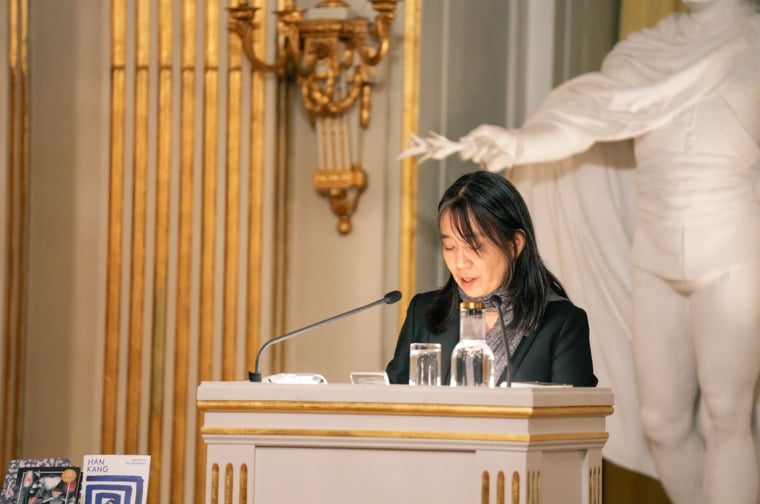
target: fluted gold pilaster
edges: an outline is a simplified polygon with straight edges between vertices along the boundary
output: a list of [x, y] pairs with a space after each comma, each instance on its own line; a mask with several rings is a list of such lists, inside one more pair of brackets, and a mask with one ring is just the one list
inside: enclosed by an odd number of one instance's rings
[[[264, 163], [263, 127], [264, 105], [262, 80], [248, 75], [239, 46], [219, 27], [225, 3], [177, 2], [173, 0], [112, 0], [111, 113], [109, 212], [102, 449], [104, 453], [147, 452], [152, 456], [149, 502], [205, 502], [205, 447], [194, 427], [202, 421], [191, 396], [199, 381], [244, 379], [243, 361], [258, 345], [260, 322]], [[238, 321], [242, 306], [248, 310], [245, 328]], [[249, 120], [250, 136], [244, 127]]]
[[1, 312], [3, 316], [3, 332], [6, 336], [4, 343], [4, 374], [2, 402], [2, 426], [0, 440], [0, 453], [6, 460], [19, 455], [21, 392], [21, 378], [23, 370], [23, 348], [25, 293], [26, 288], [25, 281], [26, 260], [25, 247], [27, 230], [26, 213], [28, 186], [28, 51], [28, 4], [26, 0], [10, 0], [8, 5], [9, 51], [9, 93], [7, 98], [8, 124], [8, 136], [5, 140], [8, 148], [7, 185], [3, 183], [8, 198], [5, 258], [5, 303]]
[[236, 338], [236, 330], [239, 256], [239, 231], [240, 221], [239, 217], [240, 199], [240, 155], [241, 92], [242, 88], [241, 77], [242, 49], [240, 38], [229, 32], [227, 36], [228, 59], [227, 82], [226, 186], [226, 198], [224, 268], [222, 378], [227, 381], [238, 379], [236, 360], [237, 351]]
[[242, 464], [240, 468], [239, 477], [239, 504], [246, 504], [247, 502], [248, 486], [247, 488], [248, 478], [248, 468], [247, 464]]
[[133, 130], [134, 134], [132, 208], [131, 253], [128, 351], [127, 362], [127, 390], [125, 438], [124, 450], [128, 453], [137, 453], [139, 449], [140, 415], [140, 395], [143, 381], [142, 367], [144, 327], [145, 264], [147, 201], [147, 190], [149, 98], [150, 0], [137, 0], [136, 5], [135, 49], [134, 118]]
[[536, 470], [530, 470], [527, 472], [526, 483], [527, 489], [526, 500], [527, 504], [539, 504], [541, 501], [541, 493], [540, 489], [541, 483], [540, 471]]
[[121, 314], [122, 254], [123, 227], [122, 223], [124, 211], [123, 201], [125, 140], [124, 135], [126, 79], [125, 73], [126, 55], [126, 0], [112, 0], [111, 9], [111, 61], [110, 153], [107, 284], [104, 372], [103, 383], [101, 448], [104, 453], [116, 453], [116, 421], [119, 362], [119, 331]]
[[497, 504], [505, 504], [505, 476], [503, 471], [499, 471], [497, 475], [496, 492], [496, 500]]
[[233, 465], [228, 463], [225, 467], [225, 473], [224, 500], [225, 504], [233, 504], [233, 486], [234, 482], [233, 471]]
[[488, 471], [484, 470], [481, 477], [481, 504], [489, 504], [490, 500], [490, 475]]
[[[408, 302], [415, 290], [416, 231], [417, 181], [417, 160], [412, 156], [401, 160], [401, 225], [399, 270], [400, 274], [399, 285], [404, 296], [399, 304], [399, 321], [403, 321]], [[405, 0], [404, 47], [402, 139], [402, 150], [414, 132], [418, 132], [419, 98], [419, 57], [421, 14], [421, 0]]]
[[512, 474], [511, 492], [512, 498], [512, 504], [519, 504], [520, 498], [520, 477], [519, 472], [515, 471]]
[[589, 468], [589, 504], [602, 504], [602, 470], [601, 466]]
[[[291, 85], [280, 79], [277, 84], [276, 114], [278, 119], [275, 141], [275, 159], [273, 217], [274, 221], [273, 254], [274, 263], [272, 267], [273, 274], [272, 297], [274, 310], [268, 337], [283, 334], [288, 314], [286, 300], [287, 296], [285, 287], [288, 276], [288, 267], [290, 226], [288, 216], [291, 212], [291, 171], [289, 165], [290, 133], [292, 126]], [[270, 372], [284, 371], [288, 345], [286, 344], [276, 345], [269, 350]], [[263, 22], [257, 31], [258, 38], [256, 42], [262, 45], [255, 48], [265, 54], [263, 42], [266, 38], [266, 27]], [[277, 10], [294, 9], [294, 0], [277, 0]], [[249, 350], [249, 361], [252, 366], [258, 348], [251, 346]], [[253, 5], [265, 8], [266, 0], [256, 0]], [[257, 72], [256, 76], [263, 87], [263, 75]], [[263, 119], [263, 106], [261, 116]]]
[[[160, 476], [163, 457], [162, 444], [165, 394], [168, 290], [169, 215], [171, 168], [172, 94], [173, 9], [172, 0], [160, 0], [157, 19], [158, 31], [158, 103], [156, 140], [155, 211], [155, 237], [152, 328], [151, 343], [150, 397], [149, 406], [148, 451], [152, 456], [151, 475], [149, 489], [149, 501], [154, 502], [159, 500], [162, 484]], [[182, 417], [173, 419], [173, 426], [181, 431]], [[184, 463], [176, 467], [172, 456], [172, 476], [177, 470], [181, 473]], [[172, 497], [176, 493], [183, 494], [183, 486], [173, 487]], [[180, 452], [179, 457], [184, 457], [184, 452]], [[180, 380], [178, 388], [183, 386]]]
[[[264, 79], [262, 72], [250, 72], [251, 86], [250, 98], [251, 102], [250, 109], [251, 118], [250, 125], [250, 165], [248, 223], [249, 232], [247, 265], [248, 277], [245, 342], [246, 367], [252, 369], [260, 343], [261, 305], [262, 282], [260, 273], [262, 265], [263, 194], [261, 189], [264, 183]], [[264, 23], [261, 28], [261, 33], [253, 48], [257, 54], [264, 54], [267, 29]], [[265, 8], [266, 0], [254, 0], [253, 7]]]
[[205, 18], [204, 61], [203, 162], [202, 219], [200, 328], [201, 356], [205, 351], [210, 355], [213, 350], [214, 290], [214, 275], [216, 220], [217, 156], [217, 136], [218, 66], [219, 62], [218, 45], [219, 30], [218, 25], [219, 8], [216, 2], [206, 3]]
[[211, 494], [211, 504], [218, 504], [219, 480], [219, 465], [215, 463], [212, 467], [210, 480], [211, 486], [210, 490]]
[[[184, 173], [192, 173], [194, 154], [195, 124], [195, 76], [196, 21], [197, 11], [195, 2], [183, 2], [181, 14], [181, 77], [180, 120], [180, 171]], [[198, 312], [199, 333], [197, 346], [198, 350], [198, 381], [210, 380], [212, 376], [213, 350], [213, 293], [209, 285], [213, 280], [212, 271], [206, 265], [201, 272], [200, 306]], [[195, 433], [195, 444], [194, 478], [195, 484], [195, 502], [199, 504], [204, 502], [205, 484], [205, 464], [206, 450], [199, 433]], [[201, 254], [201, 260], [204, 265], [214, 261], [207, 261], [207, 245], [204, 239]], [[200, 423], [202, 416], [196, 410], [196, 424]], [[177, 485], [183, 482], [179, 479], [173, 479], [172, 484]], [[205, 239], [205, 225], [201, 233]], [[210, 292], [204, 292], [205, 287]], [[211, 248], [213, 253], [213, 242]]]

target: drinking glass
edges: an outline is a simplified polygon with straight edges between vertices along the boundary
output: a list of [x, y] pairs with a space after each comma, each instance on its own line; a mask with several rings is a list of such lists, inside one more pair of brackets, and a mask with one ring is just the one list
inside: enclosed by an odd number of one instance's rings
[[410, 343], [410, 352], [409, 385], [441, 386], [441, 345], [438, 343]]

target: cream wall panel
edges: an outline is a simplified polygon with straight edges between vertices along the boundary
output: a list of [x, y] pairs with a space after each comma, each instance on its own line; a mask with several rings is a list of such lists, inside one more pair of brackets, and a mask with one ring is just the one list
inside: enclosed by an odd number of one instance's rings
[[[525, 77], [524, 59], [516, 60], [513, 54], [518, 52], [517, 47], [526, 47], [521, 41], [525, 36], [522, 28], [528, 24], [530, 7], [537, 3], [551, 7], [550, 0], [524, 1], [483, 0], [476, 2], [462, 2], [455, 0], [446, 0], [439, 2], [423, 2], [422, 9], [420, 72], [420, 133], [435, 131], [456, 139], [480, 123], [505, 124], [517, 103], [523, 103], [523, 97], [513, 98], [517, 92], [513, 90], [519, 83], [522, 90]], [[472, 163], [464, 162], [454, 156], [441, 161], [427, 161], [418, 168], [417, 234], [416, 291], [430, 290], [443, 285], [448, 276], [440, 256], [440, 242], [435, 222], [437, 204], [445, 189], [461, 174], [476, 168]]]
[[[389, 53], [377, 69], [373, 93], [370, 125], [362, 134], [361, 146], [353, 145], [368, 176], [369, 184], [352, 219], [353, 229], [349, 235], [341, 236], [336, 230], [337, 219], [329, 208], [329, 202], [315, 191], [311, 181], [317, 152], [316, 137], [296, 93], [292, 107], [294, 117], [291, 158], [292, 210], [290, 220], [287, 306], [288, 314], [285, 330], [289, 331], [380, 298], [388, 291], [398, 289], [397, 250], [389, 250], [387, 238], [391, 234], [398, 236], [397, 219], [392, 229], [388, 227], [390, 219], [397, 215], [398, 197], [388, 192], [399, 187], [400, 165], [396, 159], [400, 142], [401, 79], [403, 8], [403, 2], [396, 6], [396, 17], [392, 26], [393, 39]], [[286, 371], [320, 372], [331, 382], [347, 382], [352, 369], [382, 369], [390, 355], [384, 354], [383, 335], [396, 332], [396, 307], [378, 306], [370, 310], [317, 329], [287, 342]], [[356, 12], [374, 18], [371, 5], [364, 0], [349, 1]]]
[[80, 1], [64, 2], [30, 2], [30, 37], [33, 41], [30, 53], [30, 161], [28, 292], [22, 456], [28, 457], [66, 456], [77, 462], [83, 454], [99, 450], [101, 381], [102, 368], [104, 313], [108, 163], [108, 121], [106, 113], [108, 100], [108, 44], [107, 3]]

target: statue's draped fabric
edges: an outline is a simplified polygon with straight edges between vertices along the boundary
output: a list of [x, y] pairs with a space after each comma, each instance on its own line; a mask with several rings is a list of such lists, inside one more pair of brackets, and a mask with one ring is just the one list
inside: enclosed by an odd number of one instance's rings
[[[614, 47], [598, 72], [582, 75], [556, 88], [517, 133], [521, 141], [513, 154], [517, 166], [508, 174], [529, 203], [544, 260], [565, 284], [573, 301], [587, 310], [590, 321], [595, 370], [602, 386], [611, 386], [616, 394], [615, 414], [608, 420], [611, 436], [604, 455], [615, 463], [651, 475], [656, 474], [642, 434], [630, 345], [632, 318], [631, 269], [635, 266], [667, 278], [687, 278], [760, 257], [760, 147], [760, 17], [748, 2], [726, 1], [718, 15], [672, 14], [653, 27], [633, 34]], [[578, 152], [595, 142], [591, 149], [569, 158], [554, 160], [556, 152]], [[545, 148], [550, 137], [553, 147]]]

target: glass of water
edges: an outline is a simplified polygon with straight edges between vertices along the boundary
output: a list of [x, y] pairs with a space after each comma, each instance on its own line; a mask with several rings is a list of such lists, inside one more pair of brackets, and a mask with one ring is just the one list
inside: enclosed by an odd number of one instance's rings
[[409, 385], [441, 386], [441, 345], [438, 343], [410, 343]]

